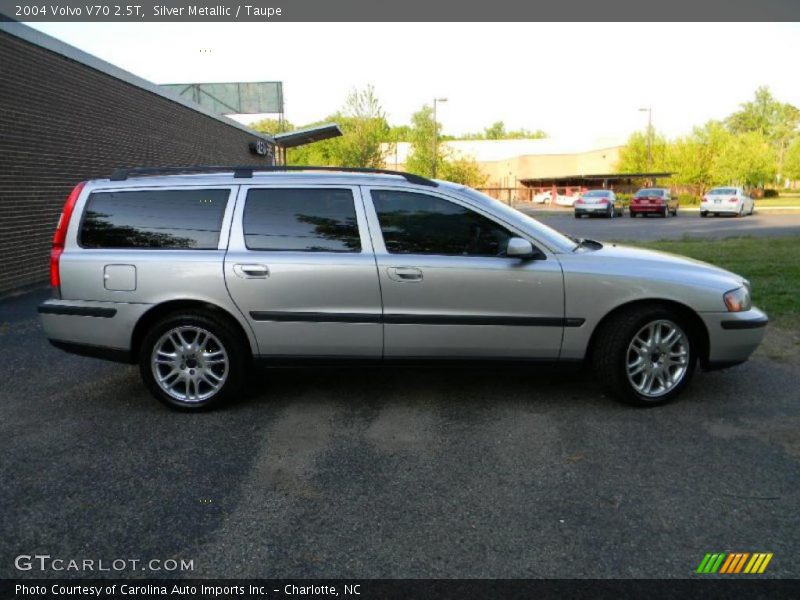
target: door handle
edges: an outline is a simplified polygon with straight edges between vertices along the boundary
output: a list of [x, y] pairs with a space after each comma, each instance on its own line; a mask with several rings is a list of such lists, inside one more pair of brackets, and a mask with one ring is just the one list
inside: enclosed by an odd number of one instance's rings
[[242, 278], [263, 279], [267, 278], [269, 275], [269, 269], [266, 265], [260, 264], [233, 264], [233, 270], [236, 275]]
[[387, 270], [388, 277], [394, 281], [405, 282], [418, 282], [423, 280], [423, 273], [421, 269], [413, 267], [389, 267]]

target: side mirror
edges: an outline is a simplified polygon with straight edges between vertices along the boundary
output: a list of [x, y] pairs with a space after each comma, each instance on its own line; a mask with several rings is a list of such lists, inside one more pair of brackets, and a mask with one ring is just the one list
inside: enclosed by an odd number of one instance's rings
[[529, 259], [544, 258], [540, 250], [534, 249], [533, 245], [527, 240], [518, 237], [514, 237], [509, 239], [506, 252], [507, 256], [512, 258]]

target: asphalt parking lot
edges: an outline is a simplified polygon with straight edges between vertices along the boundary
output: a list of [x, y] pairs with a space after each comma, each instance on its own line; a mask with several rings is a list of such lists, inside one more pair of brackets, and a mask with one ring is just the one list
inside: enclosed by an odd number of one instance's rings
[[740, 236], [763, 236], [796, 235], [800, 232], [800, 214], [777, 214], [765, 211], [744, 218], [724, 217], [701, 218], [698, 212], [680, 211], [678, 216], [664, 219], [657, 217], [639, 217], [632, 219], [627, 215], [613, 219], [595, 217], [589, 218], [575, 219], [572, 212], [566, 211], [560, 214], [533, 208], [529, 205], [517, 204], [516, 208], [565, 233], [578, 237], [602, 240], [629, 240], [648, 241], [666, 239], [680, 239], [684, 237], [720, 238]]
[[[217, 412], [189, 415], [168, 411], [147, 394], [134, 367], [67, 355], [46, 344], [34, 308], [47, 292], [41, 290], [0, 302], [0, 363], [2, 370], [0, 441], [3, 463], [0, 491], [0, 577], [55, 576], [59, 573], [19, 573], [12, 564], [16, 555], [42, 553], [64, 558], [193, 559], [195, 577], [691, 577], [705, 553], [722, 551], [775, 552], [765, 577], [800, 577], [800, 412], [797, 356], [774, 360], [762, 353], [737, 369], [698, 375], [687, 393], [670, 406], [649, 410], [628, 408], [602, 395], [587, 376], [532, 369], [333, 369], [266, 371], [246, 396]], [[121, 572], [116, 575], [165, 576], [161, 573]]]

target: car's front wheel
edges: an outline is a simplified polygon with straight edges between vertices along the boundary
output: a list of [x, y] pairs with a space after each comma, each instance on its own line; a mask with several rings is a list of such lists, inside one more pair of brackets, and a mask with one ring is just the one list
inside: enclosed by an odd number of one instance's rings
[[245, 367], [245, 351], [237, 333], [226, 321], [210, 313], [189, 311], [169, 315], [156, 323], [144, 337], [139, 354], [140, 373], [146, 385], [157, 399], [172, 408], [184, 410], [202, 410], [218, 404], [239, 392], [244, 381]]
[[667, 402], [682, 392], [691, 378], [696, 364], [696, 347], [689, 329], [682, 319], [670, 309], [654, 306], [633, 308], [628, 312], [619, 314], [604, 323], [598, 331], [592, 352], [592, 360], [595, 374], [606, 389], [623, 401], [638, 406], [656, 406]]

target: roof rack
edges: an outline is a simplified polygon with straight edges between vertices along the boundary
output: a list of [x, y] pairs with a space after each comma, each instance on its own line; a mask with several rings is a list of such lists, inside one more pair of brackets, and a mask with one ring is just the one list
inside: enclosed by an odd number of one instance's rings
[[227, 172], [233, 171], [234, 178], [252, 178], [255, 172], [272, 172], [315, 171], [396, 175], [404, 178], [411, 183], [434, 187], [439, 186], [435, 181], [421, 176], [405, 172], [386, 169], [324, 166], [302, 166], [298, 165], [284, 166], [267, 165], [263, 166], [249, 165], [237, 166], [210, 165], [206, 166], [160, 167], [117, 168], [110, 177], [110, 181], [123, 181], [133, 177], [164, 175]]

